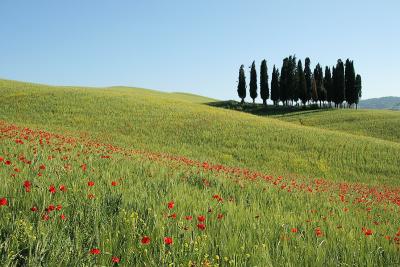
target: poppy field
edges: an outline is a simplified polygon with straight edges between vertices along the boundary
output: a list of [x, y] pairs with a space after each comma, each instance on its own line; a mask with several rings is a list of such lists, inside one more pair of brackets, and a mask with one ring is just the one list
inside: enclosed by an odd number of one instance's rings
[[100, 142], [94, 138], [70, 136], [15, 125], [0, 121], [0, 175], [2, 183], [0, 190], [0, 261], [7, 266], [114, 266], [275, 266], [344, 265], [367, 266], [394, 266], [400, 263], [400, 188], [356, 183], [336, 182], [321, 178], [306, 178], [299, 176], [274, 176], [253, 170], [173, 155], [126, 148]]

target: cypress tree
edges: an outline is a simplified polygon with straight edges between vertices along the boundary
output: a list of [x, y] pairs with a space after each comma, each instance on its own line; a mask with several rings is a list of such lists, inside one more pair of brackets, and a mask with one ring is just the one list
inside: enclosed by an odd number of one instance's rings
[[284, 57], [282, 67], [281, 66], [280, 83], [279, 81], [280, 86], [280, 90], [279, 99], [282, 101], [283, 105], [287, 105], [288, 95], [288, 73], [289, 65], [288, 63], [289, 59]]
[[315, 104], [318, 100], [318, 96], [317, 85], [315, 77], [312, 77], [312, 100]]
[[326, 101], [327, 100], [329, 102], [329, 106], [331, 106], [331, 102], [333, 101], [332, 88], [332, 80], [330, 68], [327, 65], [325, 69], [324, 85], [327, 95]]
[[356, 95], [355, 102], [354, 102], [356, 105], [356, 109], [357, 109], [359, 101], [362, 95], [362, 83], [361, 76], [358, 74], [355, 79], [355, 87]]
[[271, 81], [271, 100], [273, 101], [274, 105], [278, 105], [279, 103], [280, 89], [279, 78], [280, 80], [278, 68], [277, 70], [274, 64], [273, 69]]
[[310, 63], [311, 63], [309, 58], [307, 57], [305, 60], [305, 66], [304, 70], [306, 82], [306, 101], [308, 101], [311, 99], [312, 85], [312, 72], [310, 67]]
[[240, 68], [239, 72], [238, 85], [237, 90], [239, 98], [241, 98], [241, 102], [243, 105], [246, 95], [246, 89], [247, 85], [246, 84], [246, 80], [244, 68], [244, 65], [241, 65]]
[[320, 106], [322, 106], [322, 102], [326, 100], [326, 92], [323, 83], [323, 71], [319, 63], [318, 63], [315, 68], [314, 71], [314, 77], [316, 84], [317, 96], [320, 103]]
[[296, 75], [297, 73], [297, 90], [296, 90], [300, 99], [302, 102], [303, 106], [306, 104], [307, 100], [306, 96], [307, 92], [307, 88], [305, 76], [301, 60], [299, 60], [297, 66]]
[[334, 83], [335, 97], [335, 101], [336, 107], [337, 107], [342, 104], [345, 99], [345, 86], [344, 69], [344, 65], [341, 59], [338, 59], [334, 74]]
[[267, 63], [265, 59], [261, 62], [260, 71], [260, 95], [263, 101], [263, 105], [267, 105], [267, 102], [266, 102], [269, 97], [269, 89], [268, 76], [268, 72]]
[[250, 96], [253, 100], [253, 103], [255, 103], [255, 97], [256, 99], [258, 95], [257, 90], [257, 74], [255, 65], [255, 61], [254, 60], [251, 67], [250, 76], [250, 86], [249, 90], [250, 92]]
[[345, 97], [346, 101], [348, 104], [350, 106], [354, 104], [357, 98], [357, 93], [355, 87], [355, 73], [353, 61], [348, 60], [347, 58], [345, 65]]
[[289, 56], [288, 67], [288, 100], [293, 100], [291, 101], [297, 102], [299, 98], [297, 91], [297, 87], [296, 62], [296, 57], [294, 56]]

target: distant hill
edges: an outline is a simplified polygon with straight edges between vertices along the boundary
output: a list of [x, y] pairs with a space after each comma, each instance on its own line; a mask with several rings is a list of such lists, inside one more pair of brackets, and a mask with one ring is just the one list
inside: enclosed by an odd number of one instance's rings
[[360, 108], [373, 109], [385, 109], [400, 110], [400, 97], [396, 97], [391, 96], [387, 97], [375, 98], [363, 100], [360, 101], [359, 106]]

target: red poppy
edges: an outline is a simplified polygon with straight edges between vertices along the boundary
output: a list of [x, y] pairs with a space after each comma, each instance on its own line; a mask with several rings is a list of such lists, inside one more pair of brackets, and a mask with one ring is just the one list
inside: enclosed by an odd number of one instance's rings
[[143, 236], [141, 240], [141, 243], [145, 245], [151, 244], [150, 243], [150, 238], [147, 236]]
[[42, 218], [44, 221], [48, 221], [50, 218], [48, 214], [44, 214], [42, 217]]
[[88, 184], [89, 188], [90, 187], [94, 186], [95, 183], [93, 181], [89, 181]]
[[177, 216], [176, 213], [174, 213], [168, 216], [170, 218], [176, 219]]
[[60, 191], [65, 192], [66, 192], [67, 189], [65, 185], [60, 185], [59, 188]]
[[111, 184], [113, 186], [117, 186], [118, 184], [116, 181], [112, 181]]
[[363, 227], [362, 230], [366, 236], [369, 236], [373, 234], [373, 231], [371, 229], [367, 229]]
[[323, 236], [323, 232], [322, 231], [319, 227], [315, 229], [315, 235], [318, 237], [322, 237]]
[[99, 249], [95, 248], [94, 248], [90, 250], [90, 254], [95, 255], [99, 255], [101, 252]]
[[49, 187], [49, 191], [51, 194], [55, 194], [56, 193], [56, 189], [55, 189], [54, 185], [52, 185]]
[[222, 214], [218, 214], [217, 217], [218, 220], [220, 220], [225, 216]]
[[192, 220], [193, 217], [191, 216], [185, 216], [185, 219], [189, 221]]
[[86, 172], [87, 166], [86, 164], [82, 164], [81, 167], [81, 168], [84, 172], [85, 170]]
[[3, 157], [0, 157], [0, 162], [1, 162], [5, 159]]
[[205, 220], [205, 216], [201, 215], [199, 216], [197, 217], [199, 218], [197, 218], [199, 222], [204, 222]]
[[296, 228], [292, 228], [291, 231], [293, 233], [297, 233], [298, 231], [298, 229]]
[[60, 211], [62, 209], [62, 205], [58, 204], [56, 208], [56, 210]]
[[35, 212], [39, 209], [35, 206], [33, 206], [33, 208], [32, 206], [30, 210], [33, 212]]
[[23, 186], [25, 187], [25, 191], [28, 192], [30, 192], [30, 189], [31, 185], [30, 180], [29, 182], [28, 180], [24, 182]]
[[120, 258], [119, 258], [115, 256], [112, 257], [112, 262], [115, 263], [119, 263], [120, 262]]
[[45, 170], [46, 168], [47, 167], [43, 164], [39, 166], [40, 171], [41, 170]]
[[173, 201], [170, 201], [168, 204], [168, 209], [173, 209], [175, 204]]
[[46, 210], [48, 212], [54, 211], [55, 210], [55, 206], [53, 205], [49, 205]]
[[8, 160], [6, 161], [5, 162], [6, 165], [11, 165], [11, 161]]
[[8, 203], [7, 199], [5, 198], [1, 198], [0, 201], [0, 206], [6, 206]]
[[173, 239], [170, 237], [165, 237], [164, 239], [164, 243], [167, 245], [169, 245], [173, 244]]
[[202, 224], [197, 224], [198, 229], [201, 230], [205, 230], [206, 227], [205, 224], [204, 224], [200, 223]]
[[66, 216], [63, 214], [60, 215], [61, 220], [66, 220]]

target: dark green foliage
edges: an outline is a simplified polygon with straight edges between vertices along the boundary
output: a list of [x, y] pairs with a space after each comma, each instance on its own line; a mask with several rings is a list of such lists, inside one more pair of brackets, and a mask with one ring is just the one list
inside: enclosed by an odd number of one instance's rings
[[329, 106], [333, 100], [333, 89], [331, 73], [330, 69], [327, 65], [325, 69], [324, 85], [326, 92], [326, 99], [329, 103]]
[[301, 60], [299, 60], [298, 63], [296, 72], [297, 76], [297, 88], [296, 90], [301, 101], [303, 105], [305, 105], [307, 101], [307, 88], [305, 76]]
[[283, 60], [282, 69], [281, 67], [280, 86], [280, 99], [283, 103], [287, 105], [289, 100], [293, 100], [296, 88], [296, 57], [294, 56], [289, 56]]
[[307, 57], [305, 60], [305, 66], [304, 70], [306, 82], [306, 99], [307, 101], [311, 100], [312, 84], [312, 73], [310, 65], [311, 63], [310, 59]]
[[[322, 68], [319, 63], [318, 63], [314, 70], [314, 78], [316, 85], [317, 97], [320, 102], [320, 106], [322, 102], [326, 101], [326, 91], [324, 87], [323, 72]], [[314, 96], [313, 99], [314, 101]]]
[[356, 91], [355, 84], [355, 78], [356, 80], [353, 61], [348, 60], [347, 58], [345, 65], [345, 96], [346, 102], [350, 105], [351, 105], [355, 104], [356, 100], [358, 97], [358, 92]]
[[312, 78], [312, 100], [315, 104], [318, 100], [318, 96], [317, 85], [316, 80], [313, 76]]
[[269, 97], [269, 90], [268, 75], [268, 71], [266, 59], [261, 62], [260, 71], [260, 95], [263, 101], [263, 104], [265, 105], [268, 103], [266, 102]]
[[246, 80], [244, 69], [244, 65], [242, 65], [240, 66], [238, 82], [238, 86], [237, 90], [239, 98], [241, 98], [241, 103], [244, 103], [244, 100], [246, 96], [246, 87], [247, 89]]
[[336, 106], [338, 106], [342, 104], [345, 99], [345, 86], [344, 69], [344, 65], [341, 59], [338, 59], [336, 67], [334, 70], [333, 76], [333, 80], [334, 96], [335, 94], [334, 101]]
[[250, 76], [250, 96], [253, 100], [253, 103], [255, 103], [255, 97], [256, 99], [258, 95], [257, 90], [257, 74], [255, 65], [255, 61], [254, 60], [251, 67]]
[[361, 75], [357, 74], [356, 78], [355, 79], [355, 89], [357, 97], [356, 98], [354, 103], [356, 104], [356, 108], [362, 95], [362, 82]]
[[273, 101], [274, 105], [277, 105], [279, 103], [280, 97], [279, 99], [280, 93], [280, 89], [279, 78], [280, 80], [279, 70], [277, 69], [276, 68], [274, 64], [273, 69], [271, 83], [271, 100]]

